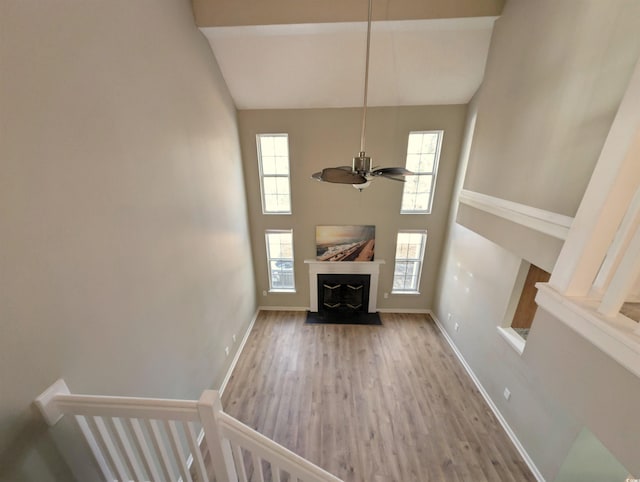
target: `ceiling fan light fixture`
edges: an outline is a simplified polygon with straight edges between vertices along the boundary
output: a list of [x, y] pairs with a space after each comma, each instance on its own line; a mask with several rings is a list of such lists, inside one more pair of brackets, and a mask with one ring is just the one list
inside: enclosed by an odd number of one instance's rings
[[352, 186], [360, 191], [360, 192], [371, 185], [372, 183], [372, 181], [368, 179], [367, 180], [367, 181], [361, 184], [352, 184]]

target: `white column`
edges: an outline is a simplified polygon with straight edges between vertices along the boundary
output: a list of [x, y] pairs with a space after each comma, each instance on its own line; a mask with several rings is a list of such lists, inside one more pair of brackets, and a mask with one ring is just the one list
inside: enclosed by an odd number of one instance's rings
[[619, 226], [639, 184], [640, 176], [640, 98], [640, 60], [636, 65], [628, 87], [612, 126], [591, 179], [550, 279], [550, 284], [561, 293], [567, 296], [587, 296]]
[[633, 287], [640, 274], [640, 230], [636, 230], [635, 234], [628, 247], [621, 262], [612, 279], [603, 297], [598, 311], [606, 316], [615, 316], [619, 311]]

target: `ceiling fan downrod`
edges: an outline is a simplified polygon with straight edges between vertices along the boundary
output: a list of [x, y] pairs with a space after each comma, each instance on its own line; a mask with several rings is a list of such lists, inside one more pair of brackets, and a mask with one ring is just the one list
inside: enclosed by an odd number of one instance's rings
[[369, 63], [370, 63], [370, 40], [371, 34], [372, 12], [372, 0], [369, 0], [368, 7], [367, 34], [366, 40], [365, 71], [364, 83], [363, 106], [360, 149], [360, 158], [364, 157], [365, 149], [366, 113], [367, 115], [368, 93]]
[[371, 172], [371, 158], [365, 155], [365, 151], [361, 150], [358, 157], [353, 157], [352, 170], [359, 174], [364, 175]]
[[368, 89], [370, 54], [370, 46], [372, 15], [372, 0], [368, 1], [368, 12], [366, 46], [364, 86], [360, 147], [359, 156], [353, 158], [351, 169], [347, 166], [323, 168], [322, 171], [313, 173], [312, 178], [319, 181], [344, 184], [351, 184], [360, 191], [369, 186], [372, 180], [378, 177], [383, 177], [397, 181], [405, 182], [405, 176], [413, 174], [403, 167], [392, 167], [372, 169], [371, 158], [365, 154], [365, 142], [366, 122], [368, 98]]

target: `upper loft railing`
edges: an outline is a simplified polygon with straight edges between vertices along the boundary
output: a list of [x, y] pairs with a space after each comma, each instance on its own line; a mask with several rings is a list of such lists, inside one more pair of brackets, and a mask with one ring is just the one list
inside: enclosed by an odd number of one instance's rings
[[49, 425], [54, 425], [66, 414], [73, 415], [92, 452], [98, 467], [105, 481], [118, 482], [246, 482], [250, 480], [260, 482], [342, 482], [338, 478], [255, 431], [223, 412], [218, 392], [209, 390], [203, 392], [199, 400], [176, 400], [80, 395], [71, 394], [63, 380], [58, 380], [34, 401]]
[[640, 60], [636, 67], [602, 150], [597, 164], [555, 266], [549, 283], [537, 285], [539, 289], [536, 300], [539, 305], [566, 323], [640, 378], [640, 323], [620, 312], [626, 301], [639, 301], [640, 257]]

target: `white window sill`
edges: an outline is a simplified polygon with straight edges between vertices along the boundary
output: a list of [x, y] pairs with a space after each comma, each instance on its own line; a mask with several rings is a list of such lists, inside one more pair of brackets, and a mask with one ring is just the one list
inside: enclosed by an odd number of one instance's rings
[[391, 294], [396, 295], [420, 295], [420, 292], [418, 291], [391, 291]]
[[296, 293], [296, 290], [294, 289], [271, 289], [267, 292], [272, 293]]
[[497, 327], [497, 331], [514, 350], [521, 356], [523, 352], [526, 344], [526, 342], [513, 328], [509, 327], [506, 328], [502, 327]]

